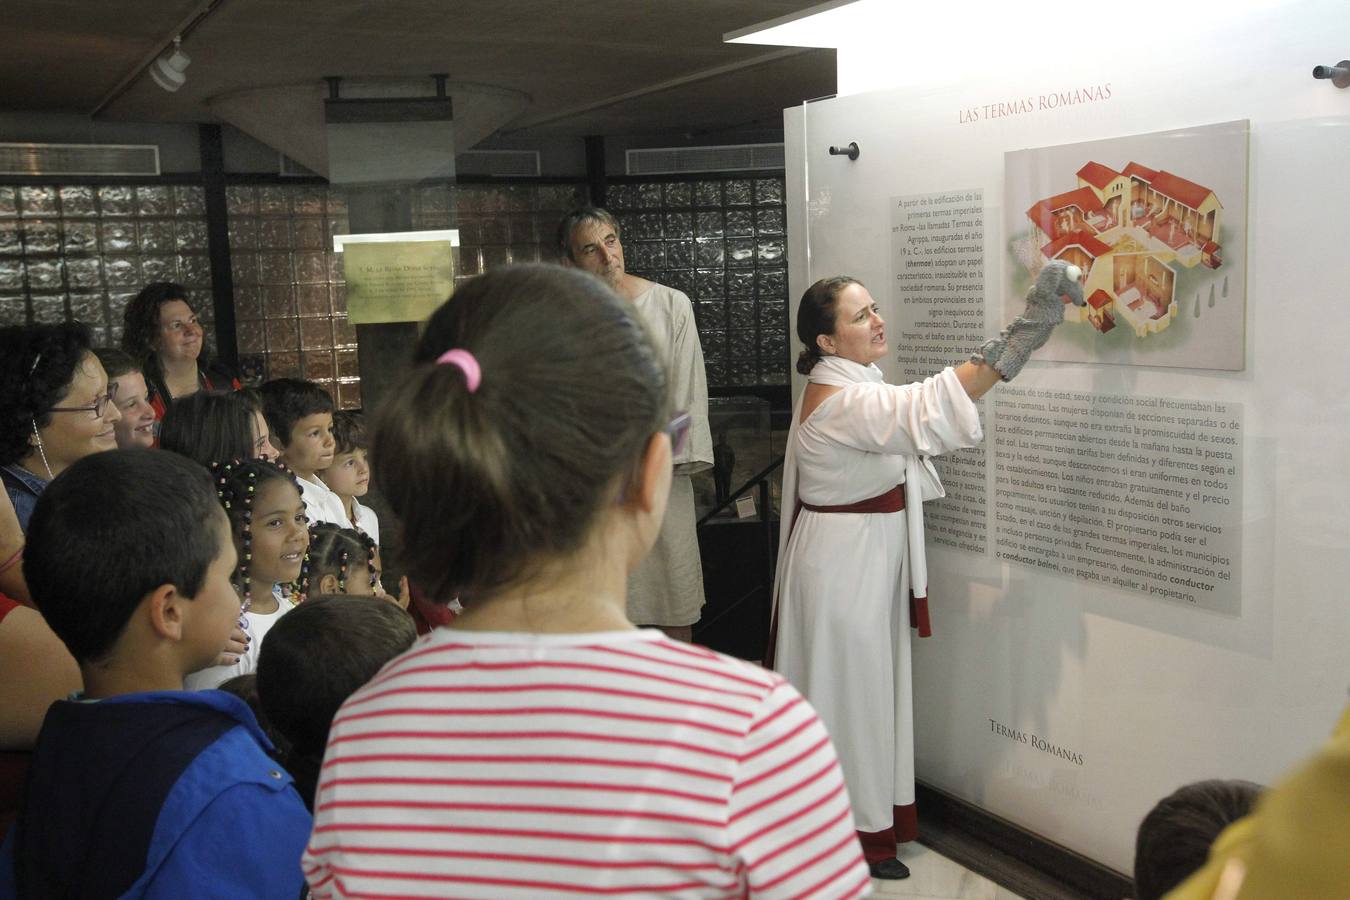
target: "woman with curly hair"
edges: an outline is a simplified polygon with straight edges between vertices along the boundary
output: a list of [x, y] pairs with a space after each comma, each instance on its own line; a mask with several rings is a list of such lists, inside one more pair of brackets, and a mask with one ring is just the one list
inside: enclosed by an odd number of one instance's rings
[[204, 343], [204, 329], [180, 284], [157, 281], [146, 286], [124, 308], [123, 350], [140, 363], [151, 392], [151, 403], [160, 419], [173, 399], [191, 395], [200, 390], [239, 390], [240, 382], [223, 368], [206, 364], [200, 359]]
[[0, 474], [24, 532], [38, 497], [54, 477], [82, 457], [116, 447], [115, 425], [121, 418], [104, 368], [91, 350], [88, 328], [77, 322], [0, 327], [0, 383], [7, 387], [0, 394]]

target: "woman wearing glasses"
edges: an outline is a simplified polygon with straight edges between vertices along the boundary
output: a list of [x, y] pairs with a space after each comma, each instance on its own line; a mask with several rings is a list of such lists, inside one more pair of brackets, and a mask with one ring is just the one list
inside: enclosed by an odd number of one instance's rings
[[204, 330], [181, 285], [168, 282], [158, 282], [147, 285], [124, 309], [123, 349], [142, 365], [157, 418], [161, 419], [172, 400], [193, 394], [200, 390], [238, 390], [241, 384], [227, 370], [203, 363]]
[[7, 386], [0, 394], [0, 475], [24, 531], [39, 495], [56, 475], [85, 455], [116, 448], [115, 425], [121, 418], [102, 365], [90, 349], [89, 331], [78, 322], [0, 328], [0, 382]]

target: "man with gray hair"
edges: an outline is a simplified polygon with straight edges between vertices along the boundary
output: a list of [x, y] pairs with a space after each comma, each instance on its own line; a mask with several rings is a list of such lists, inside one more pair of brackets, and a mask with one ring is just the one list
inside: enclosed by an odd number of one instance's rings
[[619, 224], [612, 214], [602, 208], [586, 207], [571, 212], [558, 226], [558, 247], [563, 264], [588, 271], [605, 281], [618, 295], [633, 306], [651, 334], [667, 371], [674, 409], [688, 412], [692, 418], [687, 446], [676, 457], [668, 507], [660, 535], [648, 556], [629, 576], [627, 608], [628, 618], [637, 625], [655, 625], [674, 638], [689, 641], [704, 602], [703, 579], [696, 530], [693, 486], [689, 475], [712, 466], [712, 441], [709, 428], [706, 374], [691, 302], [684, 293], [626, 272]]

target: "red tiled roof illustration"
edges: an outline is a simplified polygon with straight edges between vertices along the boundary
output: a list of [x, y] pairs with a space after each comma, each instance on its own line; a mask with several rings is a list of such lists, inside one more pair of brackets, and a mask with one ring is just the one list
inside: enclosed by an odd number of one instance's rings
[[1049, 259], [1053, 259], [1070, 246], [1077, 246], [1094, 259], [1111, 252], [1113, 248], [1084, 231], [1076, 231], [1061, 237], [1045, 245], [1042, 249], [1042, 253]]
[[1090, 161], [1076, 173], [1079, 178], [1100, 189], [1104, 189], [1120, 174], [1106, 166], [1094, 161]]
[[1164, 171], [1159, 171], [1156, 178], [1151, 182], [1154, 190], [1180, 202], [1193, 209], [1197, 209], [1213, 192], [1209, 189], [1180, 177]]
[[1097, 289], [1088, 299], [1088, 304], [1094, 309], [1101, 309], [1112, 302], [1112, 298], [1103, 289]]
[[1135, 162], [1131, 161], [1121, 173], [1128, 177], [1138, 177], [1145, 181], [1150, 182], [1159, 174], [1156, 170], [1150, 169]]
[[1068, 192], [1062, 193], [1041, 201], [1027, 211], [1027, 215], [1047, 236], [1053, 233], [1053, 213], [1066, 207], [1076, 205], [1085, 213], [1102, 211], [1105, 207], [1090, 188], [1083, 187]]

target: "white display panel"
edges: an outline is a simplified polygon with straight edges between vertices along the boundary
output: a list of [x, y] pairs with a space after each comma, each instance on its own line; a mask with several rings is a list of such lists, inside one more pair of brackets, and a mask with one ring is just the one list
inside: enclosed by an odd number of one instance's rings
[[[1107, 53], [1054, 71], [972, 70], [966, 81], [937, 90], [909, 88], [818, 102], [787, 111], [790, 289], [794, 301], [817, 278], [846, 272], [862, 279], [882, 305], [895, 355], [883, 364], [891, 381], [904, 381], [973, 349], [959, 302], [920, 301], [906, 251], [898, 226], [918, 222], [903, 202], [928, 197], [946, 211], [936, 234], [983, 234], [983, 332], [990, 335], [1004, 323], [1011, 259], [1005, 202], [1007, 153], [1243, 121], [1250, 130], [1244, 243], [1245, 342], [1240, 365], [1220, 368], [1034, 360], [1002, 397], [998, 389], [983, 403], [989, 441], [947, 477], [959, 511], [928, 510], [950, 533], [930, 532], [929, 572], [935, 635], [914, 645], [918, 777], [1121, 871], [1130, 871], [1136, 823], [1155, 801], [1182, 783], [1214, 776], [1270, 781], [1322, 740], [1345, 702], [1350, 674], [1350, 405], [1343, 385], [1350, 370], [1350, 258], [1340, 227], [1350, 203], [1350, 92], [1310, 78], [1312, 66], [1345, 58], [1350, 8], [1340, 2], [1287, 3], [1247, 22], [1226, 22], [1223, 42], [1201, 43], [1162, 59]], [[1118, 569], [1096, 578], [997, 555], [1031, 525], [1053, 535], [1053, 525], [1018, 512], [1017, 537], [998, 534], [994, 508], [1014, 500], [996, 486], [997, 465], [1016, 452], [1013, 403], [1054, 402], [1064, 434], [1088, 433], [1123, 397], [1159, 413], [1163, 402], [1183, 404], [1174, 415], [1215, 416], [1213, 427], [1154, 422], [1143, 471], [1203, 451], [1220, 432], [1219, 419], [1239, 426], [1236, 457], [1219, 472], [1186, 474], [1227, 483], [1207, 492], [1225, 498], [1169, 524], [1135, 521], [1151, 533], [1104, 548], [1133, 568], [1161, 570], [1157, 549], [1221, 547], [1230, 565], [1178, 556], [1209, 575], [1178, 569], [1189, 581], [1214, 583], [1213, 590], [1176, 583], [1178, 597], [1149, 592], [1149, 579]], [[979, 228], [967, 224], [946, 195], [981, 198]], [[862, 149], [856, 162], [826, 151], [852, 140]], [[975, 268], [959, 248], [954, 272]], [[1074, 522], [1075, 534], [1105, 526]], [[906, 284], [917, 302], [900, 306]]]

